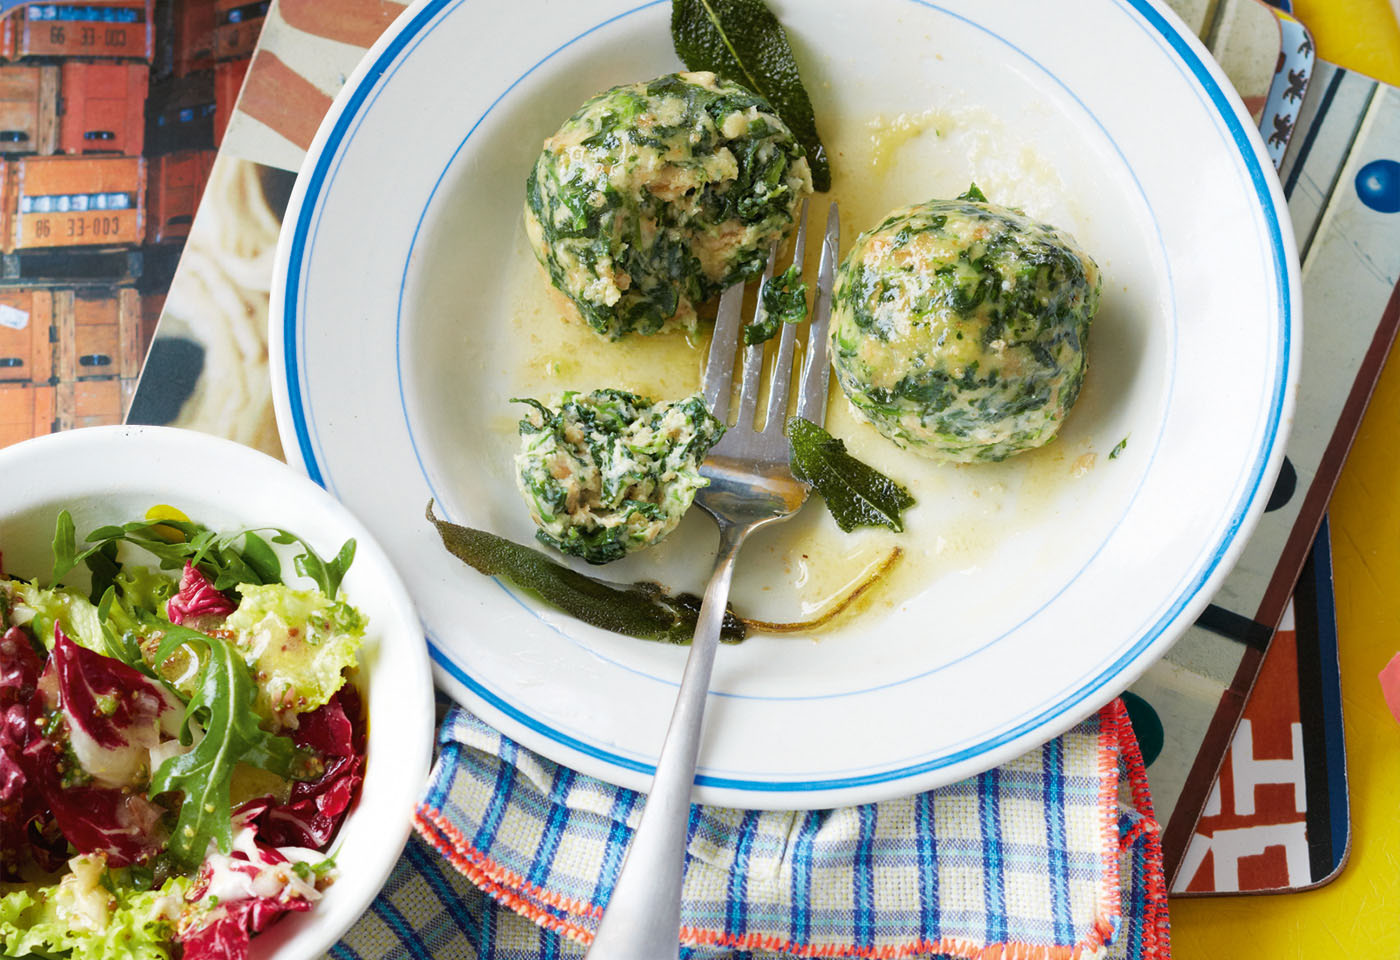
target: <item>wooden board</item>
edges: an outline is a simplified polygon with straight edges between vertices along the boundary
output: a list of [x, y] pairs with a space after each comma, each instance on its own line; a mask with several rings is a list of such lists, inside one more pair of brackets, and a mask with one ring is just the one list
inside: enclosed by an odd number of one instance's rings
[[52, 334], [52, 296], [47, 290], [21, 289], [0, 290], [0, 381], [47, 383], [54, 374]]
[[61, 65], [61, 117], [59, 127], [59, 150], [67, 154], [111, 154], [138, 156], [143, 154], [149, 67], [141, 63], [95, 63], [68, 61]]
[[56, 150], [58, 67], [49, 65], [0, 65], [0, 152], [51, 154]]
[[68, 246], [106, 246], [138, 244], [144, 239], [145, 160], [140, 157], [24, 157], [14, 163], [14, 224], [7, 250]]
[[188, 236], [202, 194], [210, 174], [215, 154], [214, 150], [187, 150], [155, 157], [148, 160], [147, 217], [147, 243], [166, 243]]
[[250, 56], [256, 45], [261, 28], [269, 7], [267, 0], [215, 0], [214, 59], [220, 60]]
[[33, 57], [102, 57], [150, 60], [153, 53], [152, 0], [88, 0], [81, 4], [36, 4], [20, 8], [5, 18], [0, 40], [7, 57], [14, 59]]
[[22, 384], [0, 384], [0, 447], [52, 432], [57, 428], [55, 421], [55, 387], [50, 385]]

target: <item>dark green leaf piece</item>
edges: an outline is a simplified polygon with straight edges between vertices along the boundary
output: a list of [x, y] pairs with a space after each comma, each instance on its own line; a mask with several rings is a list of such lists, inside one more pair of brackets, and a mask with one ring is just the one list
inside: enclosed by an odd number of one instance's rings
[[787, 423], [792, 473], [799, 479], [812, 484], [823, 497], [832, 516], [843, 531], [849, 532], [856, 527], [882, 525], [902, 533], [901, 511], [914, 505], [915, 500], [904, 487], [849, 454], [843, 441], [833, 437], [816, 424], [799, 417], [792, 417]]
[[767, 99], [804, 149], [811, 169], [815, 189], [821, 193], [830, 189], [830, 171], [827, 155], [817, 131], [812, 105], [805, 89], [785, 31], [763, 0], [673, 0], [671, 25], [674, 49], [690, 71], [710, 71], [721, 77], [744, 86]]
[[[696, 627], [702, 599], [689, 594], [671, 595], [654, 582], [625, 585], [612, 584], [579, 573], [553, 561], [537, 551], [485, 531], [462, 526], [435, 518], [430, 501], [425, 515], [434, 526], [448, 551], [484, 575], [503, 577], [552, 606], [592, 626], [641, 639], [676, 644], [690, 643]], [[747, 627], [727, 608], [721, 632], [721, 642], [737, 643], [746, 638]]]
[[75, 526], [70, 513], [66, 510], [61, 510], [57, 517], [55, 533], [51, 546], [53, 561], [50, 583], [57, 586], [63, 578], [78, 562]]
[[152, 796], [173, 791], [183, 792], [183, 801], [167, 848], [172, 857], [188, 869], [201, 865], [212, 840], [225, 853], [232, 845], [230, 787], [233, 770], [238, 763], [251, 764], [286, 778], [290, 772], [296, 752], [292, 740], [263, 731], [253, 707], [257, 691], [241, 653], [230, 643], [181, 626], [160, 623], [163, 636], [154, 660], [160, 664], [186, 643], [202, 654], [202, 666], [181, 728], [181, 741], [191, 743], [190, 722], [195, 720], [204, 728], [204, 736], [189, 752], [166, 760], [152, 776], [149, 791]]
[[800, 278], [801, 265], [794, 263], [784, 272], [765, 280], [759, 293], [759, 316], [744, 328], [744, 342], [748, 345], [763, 343], [775, 336], [782, 323], [796, 324], [805, 320], [807, 311], [806, 285]]
[[269, 584], [281, 582], [281, 562], [268, 543], [252, 531], [244, 533], [243, 560], [256, 574], [257, 579], [246, 582]]
[[976, 184], [972, 183], [966, 191], [955, 199], [974, 202], [987, 203], [988, 199]]
[[1108, 460], [1113, 460], [1118, 458], [1126, 448], [1129, 439], [1125, 436], [1112, 450], [1108, 456]]

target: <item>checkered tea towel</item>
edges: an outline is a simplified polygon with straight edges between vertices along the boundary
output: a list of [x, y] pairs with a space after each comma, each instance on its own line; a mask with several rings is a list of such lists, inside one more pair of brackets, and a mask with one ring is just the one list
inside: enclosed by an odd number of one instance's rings
[[[1169, 957], [1166, 897], [1157, 832], [1138, 751], [1122, 703], [1115, 703], [1064, 735], [999, 769], [910, 798], [828, 811], [764, 812], [693, 806], [684, 889], [682, 940], [684, 957], [954, 957], [984, 960], [1052, 960], [1095, 957], [1164, 960]], [[581, 957], [606, 904], [646, 797], [564, 768], [521, 747], [459, 707], [448, 715], [439, 733], [440, 755], [416, 821], [418, 832], [373, 907], [329, 954], [337, 958], [548, 960]]]

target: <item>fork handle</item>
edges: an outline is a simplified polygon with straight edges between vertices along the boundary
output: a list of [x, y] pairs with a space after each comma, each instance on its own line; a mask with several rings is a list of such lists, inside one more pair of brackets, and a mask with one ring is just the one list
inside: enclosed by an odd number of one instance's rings
[[691, 793], [695, 775], [708, 689], [738, 551], [750, 527], [721, 523], [719, 549], [715, 567], [706, 590], [675, 706], [643, 812], [602, 920], [587, 954], [590, 960], [675, 960], [679, 954], [680, 903]]

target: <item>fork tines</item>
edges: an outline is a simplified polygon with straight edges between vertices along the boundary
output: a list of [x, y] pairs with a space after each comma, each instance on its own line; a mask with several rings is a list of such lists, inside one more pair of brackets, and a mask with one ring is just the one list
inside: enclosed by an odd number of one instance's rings
[[[827, 332], [839, 244], [839, 217], [837, 203], [830, 204], [822, 246], [815, 301], [812, 307], [796, 409], [796, 414], [821, 425], [824, 419], [829, 375]], [[728, 421], [736, 353], [744, 325], [741, 321], [744, 284], [734, 284], [721, 297], [703, 380], [703, 391], [708, 408], [720, 421]], [[798, 324], [783, 323], [778, 342], [761, 437], [782, 439], [787, 410]], [[731, 441], [757, 434], [753, 423], [762, 386], [762, 370], [766, 344], [759, 343], [744, 347], [738, 415], [716, 450], [720, 452]], [[803, 201], [792, 261], [800, 268], [805, 256], [808, 202]], [[762, 282], [768, 283], [775, 272], [778, 253], [776, 246], [768, 259]], [[759, 319], [762, 287], [753, 320]]]

